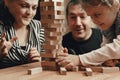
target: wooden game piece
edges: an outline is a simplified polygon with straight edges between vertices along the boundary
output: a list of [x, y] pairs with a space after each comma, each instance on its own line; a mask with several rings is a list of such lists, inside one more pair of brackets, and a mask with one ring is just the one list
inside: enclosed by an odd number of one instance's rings
[[76, 67], [73, 67], [72, 71], [78, 72], [79, 71], [79, 67], [78, 66], [74, 66]]
[[28, 75], [31, 75], [36, 74], [42, 72], [42, 67], [36, 67], [38, 68], [33, 68], [28, 70]]
[[60, 67], [60, 74], [62, 75], [66, 75], [67, 74], [67, 70], [63, 67]]
[[119, 72], [119, 67], [102, 67], [103, 71], [103, 73], [108, 73]]
[[51, 53], [46, 53], [48, 54], [44, 53], [42, 53], [41, 52], [40, 57], [50, 58], [53, 57], [51, 58], [56, 58], [56, 55]]
[[50, 45], [48, 46], [47, 44], [42, 46], [44, 47], [42, 48], [49, 49], [58, 49], [58, 45]]
[[103, 72], [103, 68], [101, 67], [89, 67], [91, 68], [93, 72]]
[[42, 61], [41, 64], [43, 66], [47, 66], [56, 67], [56, 62], [50, 61]]
[[92, 72], [93, 72], [91, 68], [86, 68], [86, 75], [88, 76], [92, 76]]
[[62, 32], [45, 32], [45, 35], [54, 36], [58, 36], [62, 35]]

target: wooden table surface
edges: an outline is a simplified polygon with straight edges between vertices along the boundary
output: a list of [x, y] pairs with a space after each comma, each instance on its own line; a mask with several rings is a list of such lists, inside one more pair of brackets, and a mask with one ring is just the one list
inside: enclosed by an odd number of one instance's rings
[[39, 67], [40, 67], [40, 62], [35, 62], [37, 63], [32, 63], [18, 66], [2, 69], [0, 69], [0, 80], [120, 80], [120, 72], [110, 73], [100, 73], [94, 72], [92, 76], [86, 76], [84, 71], [74, 72], [70, 72], [72, 71], [67, 72], [67, 75], [60, 75], [58, 71], [44, 71], [40, 73], [32, 75], [28, 75], [27, 72], [27, 70], [32, 68]]

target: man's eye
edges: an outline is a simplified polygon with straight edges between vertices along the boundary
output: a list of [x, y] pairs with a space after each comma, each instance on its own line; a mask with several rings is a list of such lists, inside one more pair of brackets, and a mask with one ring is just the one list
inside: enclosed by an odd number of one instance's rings
[[77, 18], [74, 16], [69, 17], [72, 19], [73, 19]]

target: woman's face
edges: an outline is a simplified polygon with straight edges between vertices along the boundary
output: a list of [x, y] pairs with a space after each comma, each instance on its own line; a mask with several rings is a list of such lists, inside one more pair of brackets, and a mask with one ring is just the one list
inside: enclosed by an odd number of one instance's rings
[[101, 5], [102, 6], [90, 6], [90, 4], [88, 8], [88, 6], [86, 7], [85, 8], [86, 11], [89, 16], [91, 16], [92, 20], [93, 18], [94, 23], [96, 23], [102, 30], [106, 30], [110, 27], [111, 27], [115, 20], [117, 14], [117, 10], [114, 9], [110, 7]]
[[35, 15], [36, 14], [36, 10], [38, 5], [38, 0], [5, 0], [6, 4], [6, 5], [8, 8], [10, 12], [13, 16], [15, 19], [15, 23], [21, 25], [28, 25]]

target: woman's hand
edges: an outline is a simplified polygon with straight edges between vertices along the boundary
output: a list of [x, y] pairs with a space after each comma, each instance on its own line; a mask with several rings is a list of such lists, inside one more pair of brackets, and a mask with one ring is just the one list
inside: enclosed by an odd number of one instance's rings
[[6, 34], [2, 34], [0, 44], [0, 58], [1, 58], [5, 56], [7, 56], [8, 52], [12, 46], [12, 44], [15, 43], [13, 42], [17, 40], [17, 37], [14, 37], [8, 41], [6, 41]]
[[62, 53], [57, 53], [57, 57], [56, 61], [60, 67], [61, 66], [62, 66], [69, 70], [72, 70], [74, 67], [79, 65], [80, 63], [80, 61], [79, 56], [75, 55], [72, 55], [68, 54], [68, 51], [65, 47], [62, 51]]
[[28, 57], [28, 62], [34, 62], [41, 61], [40, 54], [37, 50], [36, 48], [32, 48], [29, 50]]

